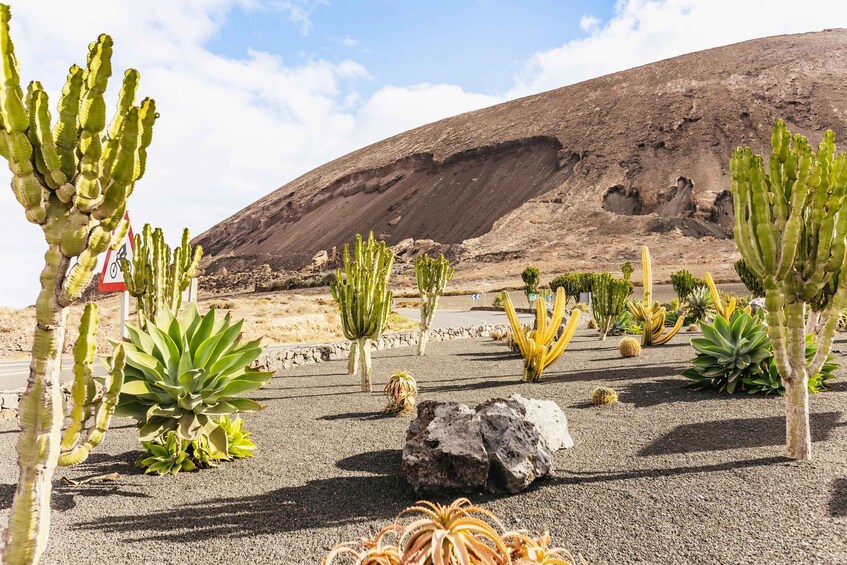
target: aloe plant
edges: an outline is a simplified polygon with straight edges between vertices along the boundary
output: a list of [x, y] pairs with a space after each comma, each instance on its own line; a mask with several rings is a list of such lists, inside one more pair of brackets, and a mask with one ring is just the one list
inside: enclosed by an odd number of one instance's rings
[[202, 317], [193, 303], [180, 321], [167, 310], [160, 314], [154, 323], [148, 323], [146, 331], [128, 325], [130, 342], [124, 344], [126, 359], [125, 377], [116, 414], [137, 419], [140, 441], [151, 441], [174, 430], [180, 439], [193, 441], [205, 436], [213, 449], [226, 454], [228, 450], [227, 432], [214, 417], [261, 410], [262, 406], [255, 401], [239, 396], [263, 386], [274, 374], [247, 368], [263, 351], [258, 340], [241, 343], [240, 337], [243, 320], [233, 323], [229, 314], [220, 319], [213, 308]]

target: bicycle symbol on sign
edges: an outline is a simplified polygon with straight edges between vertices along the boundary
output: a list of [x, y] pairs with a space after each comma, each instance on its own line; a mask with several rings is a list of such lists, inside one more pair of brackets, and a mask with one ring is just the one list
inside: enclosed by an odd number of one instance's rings
[[109, 268], [110, 277], [113, 279], [117, 279], [118, 272], [119, 266], [121, 261], [126, 258], [127, 254], [127, 243], [124, 243], [119, 249], [116, 253], [115, 259], [112, 263]]

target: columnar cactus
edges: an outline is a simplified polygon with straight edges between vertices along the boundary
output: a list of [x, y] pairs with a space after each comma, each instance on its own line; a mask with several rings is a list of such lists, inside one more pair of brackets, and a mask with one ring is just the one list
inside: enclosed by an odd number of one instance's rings
[[416, 258], [414, 262], [417, 286], [421, 296], [420, 313], [420, 323], [417, 355], [423, 355], [428, 341], [429, 331], [437, 306], [438, 299], [444, 292], [448, 281], [452, 279], [455, 272], [443, 254], [436, 260], [424, 254]]
[[98, 397], [92, 370], [96, 349], [95, 341], [98, 323], [96, 303], [87, 303], [80, 321], [79, 335], [74, 347], [74, 379], [71, 393], [72, 407], [70, 411], [70, 422], [62, 435], [60, 456], [58, 462], [59, 466], [72, 466], [84, 461], [92, 449], [96, 447], [102, 442], [116, 408], [124, 374], [125, 356], [123, 346], [118, 344], [111, 360], [111, 370], [103, 385], [102, 393]]
[[601, 340], [605, 340], [617, 317], [625, 311], [627, 300], [632, 291], [633, 286], [629, 281], [622, 279], [616, 279], [609, 273], [600, 273], [595, 276], [592, 288], [592, 306], [594, 319], [596, 320]]
[[[737, 305], [737, 299], [733, 295], [725, 304], [722, 298], [719, 290], [718, 290], [710, 273], [706, 271], [705, 278], [714, 306], [716, 313], [720, 316], [729, 321]], [[749, 305], [745, 310], [750, 311]]]
[[352, 260], [349, 251], [349, 244], [345, 244], [343, 251], [342, 269], [336, 270], [336, 279], [331, 285], [331, 294], [339, 305], [343, 329], [346, 338], [351, 341], [348, 363], [348, 374], [354, 375], [358, 371], [360, 375], [362, 392], [371, 392], [372, 385], [371, 344], [380, 337], [385, 327], [390, 311], [393, 295], [387, 284], [393, 268], [394, 254], [383, 241], [376, 241], [371, 232], [366, 242], [357, 234]]
[[546, 306], [543, 300], [536, 301], [536, 327], [526, 336], [509, 294], [505, 292], [505, 310], [510, 323], [513, 338], [524, 360], [524, 372], [523, 381], [528, 382], [535, 382], [539, 380], [544, 369], [556, 360], [564, 351], [575, 333], [582, 313], [578, 309], [573, 310], [562, 333], [557, 341], [556, 337], [564, 317], [566, 300], [564, 288], [559, 287], [556, 292], [553, 311], [550, 321], [548, 323]]
[[173, 250], [165, 242], [163, 232], [159, 227], [153, 230], [150, 224], [145, 224], [141, 232], [135, 235], [135, 245], [132, 262], [122, 258], [121, 264], [127, 289], [130, 295], [136, 299], [139, 328], [146, 328], [148, 319], [155, 321], [158, 314], [166, 308], [176, 315], [181, 307], [183, 293], [197, 275], [197, 271], [203, 248], [199, 245], [192, 249], [189, 230], [184, 229], [180, 246]]
[[[11, 510], [10, 524], [5, 533], [4, 563], [36, 563], [45, 548], [49, 532], [51, 480], [62, 451], [61, 429], [63, 418], [59, 381], [68, 307], [77, 301], [91, 279], [99, 254], [121, 241], [127, 226], [123, 221], [127, 199], [143, 172], [156, 114], [154, 101], [147, 99], [135, 106], [139, 74], [133, 68], [126, 72], [118, 99], [118, 113], [106, 129], [105, 93], [111, 70], [112, 39], [104, 34], [90, 45], [85, 69], [72, 65], [58, 104], [58, 120], [53, 124], [47, 95], [39, 82], [32, 82], [24, 95], [9, 27], [10, 8], [0, 5], [0, 154], [7, 159], [12, 175], [12, 188], [29, 221], [42, 227], [47, 244], [36, 307], [37, 318], [29, 379], [21, 402], [18, 450], [19, 480]], [[98, 437], [92, 431], [87, 441]]]
[[621, 266], [621, 271], [623, 275], [624, 280], [629, 281], [634, 270], [633, 266], [631, 261], [626, 260]]
[[646, 346], [661, 345], [670, 340], [681, 328], [684, 322], [684, 316], [679, 316], [674, 326], [664, 333], [664, 326], [666, 315], [666, 309], [653, 302], [652, 293], [652, 262], [648, 247], [642, 246], [642, 274], [643, 298], [641, 303], [628, 302], [627, 307], [634, 318], [641, 322], [643, 327], [642, 344]]
[[743, 258], [739, 258], [734, 264], [735, 270], [745, 287], [757, 298], [764, 297], [764, 293], [761, 282], [756, 275], [749, 268]]
[[746, 264], [761, 281], [765, 293], [768, 327], [775, 363], [785, 389], [786, 423], [786, 450], [789, 457], [803, 460], [812, 458], [809, 422], [808, 377], [819, 372], [829, 353], [840, 313], [847, 305], [847, 277], [840, 277], [837, 288], [823, 313], [824, 323], [818, 338], [818, 350], [811, 363], [807, 365], [805, 355], [806, 339], [805, 316], [807, 307], [844, 266], [847, 241], [847, 154], [835, 155], [834, 132], [826, 131], [815, 153], [805, 136], [792, 135], [780, 119], [774, 126], [772, 136], [772, 152], [767, 168], [762, 155], [754, 155], [749, 147], [735, 149], [730, 162], [735, 221], [734, 228], [735, 241]]

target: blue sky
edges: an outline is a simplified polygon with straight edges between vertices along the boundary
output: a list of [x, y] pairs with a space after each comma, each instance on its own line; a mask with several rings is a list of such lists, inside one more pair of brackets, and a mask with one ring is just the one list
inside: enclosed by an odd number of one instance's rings
[[365, 67], [373, 79], [358, 88], [365, 97], [385, 84], [405, 85], [424, 82], [457, 84], [474, 91], [490, 93], [506, 92], [513, 84], [513, 76], [534, 53], [554, 48], [587, 34], [579, 25], [585, 15], [608, 21], [614, 10], [614, 2], [535, 0], [520, 1], [490, 0], [421, 1], [381, 0], [368, 1], [336, 0], [325, 2], [300, 4], [307, 22], [291, 18], [291, 12], [285, 9], [236, 7], [227, 16], [224, 26], [206, 45], [215, 52], [230, 57], [241, 57], [251, 48], [280, 54], [291, 62], [320, 58], [338, 59], [353, 58]]
[[[114, 37], [114, 77], [133, 66], [141, 72], [139, 95], [155, 97], [159, 114], [146, 172], [128, 206], [136, 229], [148, 222], [163, 228], [168, 238], [178, 238], [184, 226], [197, 234], [305, 172], [360, 147], [438, 119], [689, 52], [765, 36], [847, 26], [847, 2], [804, 0], [801, 9], [795, 0], [625, 0], [594, 2], [579, 0], [443, 0], [426, 2], [415, 0], [12, 0], [11, 31], [24, 80], [39, 79], [55, 104], [70, 64], [84, 63], [87, 45], [103, 31]], [[24, 306], [34, 302], [44, 242], [39, 228], [27, 222], [10, 188], [0, 191], [0, 264], [7, 266], [7, 275], [0, 278], [0, 306]], [[108, 91], [111, 109], [119, 87], [114, 79]], [[9, 185], [9, 172], [0, 166], [0, 187]]]

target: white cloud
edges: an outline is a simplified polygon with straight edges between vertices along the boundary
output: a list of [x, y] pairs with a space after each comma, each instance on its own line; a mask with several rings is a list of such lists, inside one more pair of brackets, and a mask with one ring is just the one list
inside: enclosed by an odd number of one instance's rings
[[596, 16], [585, 15], [580, 19], [579, 26], [582, 31], [590, 32], [596, 29], [600, 23], [600, 20]]
[[346, 47], [354, 48], [358, 46], [359, 45], [359, 41], [354, 38], [347, 36], [348, 37], [344, 37], [341, 41], [341, 44]]
[[835, 2], [827, 0], [807, 0], [801, 10], [793, 0], [618, 0], [613, 17], [603, 25], [583, 16], [580, 25], [590, 36], [568, 42], [560, 47], [534, 54], [515, 78], [515, 85], [506, 95], [510, 98], [543, 91], [682, 54], [765, 36], [821, 30], [827, 28], [847, 26], [847, 2]]

